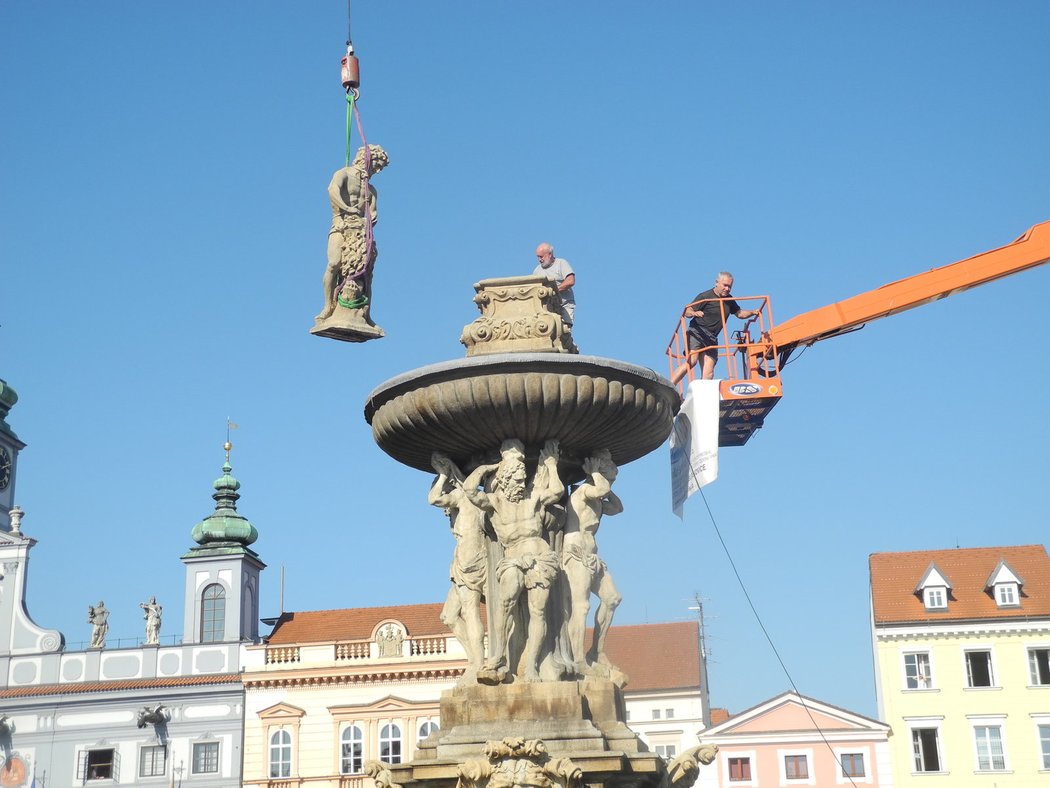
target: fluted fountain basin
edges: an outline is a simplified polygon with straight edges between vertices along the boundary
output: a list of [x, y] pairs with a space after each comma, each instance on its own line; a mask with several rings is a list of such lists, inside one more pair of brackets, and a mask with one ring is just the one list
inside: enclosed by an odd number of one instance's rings
[[575, 466], [590, 452], [607, 448], [618, 466], [628, 463], [654, 450], [667, 440], [681, 397], [671, 383], [647, 368], [596, 356], [543, 353], [512, 353], [477, 356], [426, 366], [388, 380], [371, 392], [364, 411], [378, 445], [395, 460], [420, 470], [431, 471], [431, 454], [439, 450], [464, 466], [497, 449], [504, 438], [522, 439], [532, 457], [549, 438], [559, 440], [564, 465]]

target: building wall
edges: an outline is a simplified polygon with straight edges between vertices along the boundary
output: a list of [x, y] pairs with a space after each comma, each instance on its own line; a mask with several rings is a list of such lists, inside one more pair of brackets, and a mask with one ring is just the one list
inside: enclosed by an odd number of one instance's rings
[[[1043, 621], [886, 628], [878, 630], [876, 649], [881, 694], [880, 715], [895, 731], [891, 741], [896, 783], [900, 786], [918, 785], [973, 786], [1031, 786], [1050, 779], [1050, 769], [1043, 768], [1038, 738], [1038, 725], [1050, 725], [1050, 686], [1033, 686], [1029, 670], [1028, 648], [1037, 647], [1050, 648], [1050, 625]], [[974, 729], [976, 725], [1000, 727], [1005, 760], [1005, 770], [979, 771]], [[937, 729], [941, 771], [934, 773], [916, 773], [911, 729], [928, 728]], [[975, 649], [992, 652], [992, 688], [968, 688], [966, 653]], [[931, 689], [907, 689], [904, 662], [907, 653], [929, 654]]]
[[[111, 777], [97, 780], [98, 784], [167, 786], [173, 771], [177, 781], [207, 788], [226, 788], [240, 783], [241, 747], [241, 720], [243, 713], [243, 691], [235, 676], [230, 682], [219, 688], [161, 688], [3, 699], [3, 709], [15, 727], [11, 739], [12, 750], [29, 764], [28, 786], [35, 774], [39, 784], [50, 787], [96, 784], [84, 774], [86, 752], [114, 753]], [[218, 744], [216, 770], [200, 774], [193, 772], [193, 745]], [[172, 719], [162, 725], [137, 727], [138, 711], [145, 705], [155, 706], [161, 702], [168, 710]], [[165, 747], [158, 774], [140, 776], [140, 753], [143, 747]]]

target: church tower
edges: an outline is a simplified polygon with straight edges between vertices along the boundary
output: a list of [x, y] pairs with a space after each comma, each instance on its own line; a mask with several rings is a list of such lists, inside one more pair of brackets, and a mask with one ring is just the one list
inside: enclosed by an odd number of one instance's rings
[[258, 531], [236, 508], [240, 483], [231, 475], [230, 452], [233, 444], [227, 443], [223, 475], [213, 483], [216, 510], [193, 528], [191, 535], [197, 545], [180, 558], [187, 567], [185, 598], [184, 644], [257, 641], [259, 621], [259, 575], [265, 566], [250, 546], [258, 537]]
[[11, 509], [15, 505], [14, 493], [18, 453], [26, 446], [17, 436], [6, 421], [6, 416], [18, 400], [17, 393], [4, 381], [0, 379], [0, 530], [7, 532], [11, 531]]
[[25, 601], [29, 551], [37, 542], [21, 532], [23, 512], [16, 504], [14, 494], [18, 453], [26, 445], [15, 435], [5, 418], [18, 399], [17, 393], [4, 381], [0, 379], [0, 677], [7, 677], [7, 663], [11, 656], [56, 652], [62, 649], [64, 640], [60, 631], [40, 628], [29, 616]]

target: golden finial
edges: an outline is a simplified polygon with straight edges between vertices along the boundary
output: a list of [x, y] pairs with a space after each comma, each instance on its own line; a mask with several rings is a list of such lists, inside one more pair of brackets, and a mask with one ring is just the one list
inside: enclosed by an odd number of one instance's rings
[[230, 431], [233, 429], [238, 429], [239, 425], [235, 423], [228, 417], [227, 420], [227, 428], [226, 441], [224, 444], [224, 448], [226, 455], [226, 462], [228, 463], [230, 459], [230, 452], [233, 446], [230, 440]]

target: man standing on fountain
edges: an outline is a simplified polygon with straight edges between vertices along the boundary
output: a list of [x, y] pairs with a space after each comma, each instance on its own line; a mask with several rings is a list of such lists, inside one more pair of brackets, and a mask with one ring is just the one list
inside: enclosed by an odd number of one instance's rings
[[[527, 482], [524, 447], [520, 440], [510, 439], [502, 442], [500, 463], [480, 465], [462, 484], [471, 502], [492, 515], [491, 524], [505, 552], [495, 571], [499, 595], [492, 628], [490, 654], [478, 676], [479, 683], [500, 684], [514, 666], [509, 665], [508, 636], [515, 606], [522, 592], [526, 593], [529, 614], [523, 660], [523, 679], [528, 682], [539, 681], [540, 648], [545, 638], [547, 623], [547, 604], [551, 586], [559, 575], [559, 558], [544, 537], [543, 516], [546, 509], [560, 500], [565, 490], [557, 469], [559, 446], [556, 440], [547, 441], [531, 483]], [[494, 474], [490, 492], [477, 489], [482, 479]]]

